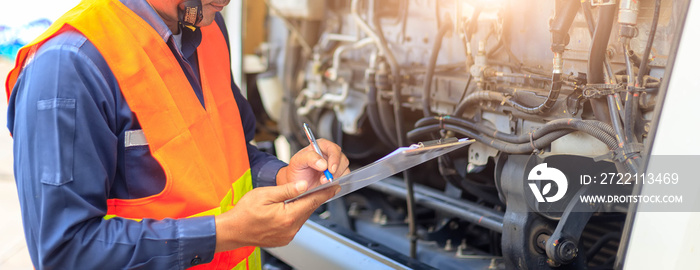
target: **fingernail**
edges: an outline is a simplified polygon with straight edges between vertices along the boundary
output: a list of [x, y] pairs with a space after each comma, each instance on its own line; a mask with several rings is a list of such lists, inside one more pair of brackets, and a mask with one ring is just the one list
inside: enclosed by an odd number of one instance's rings
[[334, 164], [331, 168], [331, 173], [336, 173], [338, 165], [336, 164]]
[[336, 189], [335, 194], [334, 192], [334, 196], [338, 194], [340, 192], [341, 188], [339, 185]]
[[296, 188], [298, 192], [302, 193], [302, 192], [306, 191], [307, 185], [307, 183], [303, 181], [298, 181], [300, 182], [296, 182], [295, 187]]
[[322, 168], [324, 165], [325, 161], [323, 159], [319, 159], [318, 161], [317, 159], [316, 165], [317, 167]]

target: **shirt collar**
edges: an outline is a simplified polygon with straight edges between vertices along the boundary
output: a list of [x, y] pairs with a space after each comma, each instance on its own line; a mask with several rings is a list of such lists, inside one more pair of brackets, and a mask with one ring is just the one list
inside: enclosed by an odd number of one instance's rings
[[[120, 0], [125, 6], [131, 10], [145, 21], [162, 37], [163, 41], [167, 43], [168, 41], [173, 35], [171, 31], [162, 19], [152, 7], [144, 0]], [[201, 41], [201, 30], [197, 29], [196, 31], [189, 31], [189, 29], [181, 29], [181, 33], [183, 33], [181, 42], [182, 47], [178, 48], [185, 59], [190, 58], [195, 52]]]
[[149, 24], [163, 39], [165, 43], [172, 35], [172, 33], [160, 16], [157, 13], [145, 0], [120, 0], [123, 4]]

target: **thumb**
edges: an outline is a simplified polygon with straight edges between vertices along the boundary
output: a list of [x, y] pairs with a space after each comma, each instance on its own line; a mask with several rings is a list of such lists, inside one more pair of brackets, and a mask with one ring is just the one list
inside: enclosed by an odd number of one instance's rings
[[308, 184], [304, 181], [300, 181], [296, 182], [293, 182], [280, 186], [271, 187], [270, 192], [268, 199], [273, 202], [283, 202], [290, 199], [294, 198], [301, 194], [307, 190]]

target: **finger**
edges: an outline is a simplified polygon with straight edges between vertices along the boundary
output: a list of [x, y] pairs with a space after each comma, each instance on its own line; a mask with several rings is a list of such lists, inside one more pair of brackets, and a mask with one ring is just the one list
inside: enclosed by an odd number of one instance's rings
[[340, 163], [341, 163], [341, 159], [345, 158], [345, 156], [342, 152], [340, 147], [336, 144], [330, 141], [323, 139], [318, 140], [319, 147], [326, 156], [328, 163], [328, 168], [331, 173], [334, 174], [338, 171]]
[[324, 184], [330, 182], [326, 177], [325, 175], [321, 175], [319, 179], [319, 183], [322, 184]]
[[342, 176], [345, 171], [349, 168], [349, 162], [348, 158], [344, 155], [343, 155], [340, 161], [340, 163], [337, 169], [336, 170], [335, 174]]
[[344, 172], [340, 175], [343, 176], [344, 176], [350, 173], [352, 171], [348, 168], [345, 168]]
[[289, 166], [295, 170], [303, 170], [307, 168], [312, 168], [318, 171], [325, 171], [328, 167], [328, 162], [319, 155], [314, 151], [303, 151], [305, 152], [300, 151], [295, 155], [293, 156]]
[[289, 183], [279, 186], [274, 186], [259, 188], [264, 189], [265, 193], [265, 197], [271, 202], [276, 203], [285, 201], [296, 197], [304, 192], [308, 189], [308, 184], [304, 181], [296, 181], [298, 182]]
[[310, 214], [322, 204], [331, 198], [340, 191], [340, 185], [334, 185], [328, 188], [313, 192], [288, 204], [287, 205], [288, 209], [295, 212], [300, 215], [304, 215], [306, 213]]
[[298, 153], [307, 152], [312, 151], [310, 152], [315, 152], [315, 150], [311, 144], [310, 142], [308, 145], [297, 152]]

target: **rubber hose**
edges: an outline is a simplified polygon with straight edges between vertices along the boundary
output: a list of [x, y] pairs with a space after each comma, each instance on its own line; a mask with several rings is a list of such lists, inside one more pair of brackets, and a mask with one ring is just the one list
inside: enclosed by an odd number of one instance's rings
[[552, 73], [552, 79], [551, 88], [548, 95], [546, 100], [541, 104], [537, 106], [533, 107], [528, 107], [524, 105], [517, 103], [516, 101], [510, 100], [510, 105], [514, 108], [522, 112], [529, 114], [540, 114], [548, 112], [553, 107], [557, 100], [560, 93], [561, 87], [563, 83], [561, 77], [561, 73]]
[[561, 79], [561, 74], [555, 74], [551, 75], [553, 80], [552, 88], [549, 92], [547, 99], [540, 105], [533, 107], [528, 107], [518, 103], [507, 97], [502, 93], [490, 91], [478, 91], [469, 95], [458, 104], [453, 114], [455, 116], [460, 117], [466, 110], [469, 106], [480, 101], [490, 101], [501, 102], [506, 105], [508, 105], [522, 112], [530, 114], [535, 114], [546, 113], [553, 107], [557, 100], [563, 83]]
[[[656, 0], [655, 3], [654, 13], [648, 39], [642, 56], [640, 66], [635, 84], [636, 89], [642, 87], [644, 76], [647, 72], [648, 62], [649, 64], [648, 58], [652, 48], [658, 23], [660, 10], [660, 0]], [[636, 115], [638, 111], [639, 95], [637, 91], [633, 91], [629, 105], [626, 104], [626, 110], [625, 133], [629, 136], [627, 140], [634, 142], [638, 142], [638, 139], [634, 135], [634, 128], [636, 121]]]
[[534, 139], [530, 142], [518, 144], [505, 142], [483, 135], [477, 133], [471, 130], [451, 124], [446, 124], [442, 126], [438, 125], [431, 125], [418, 128], [408, 132], [408, 137], [414, 139], [422, 135], [438, 131], [443, 129], [464, 135], [474, 139], [498, 150], [509, 153], [518, 154], [530, 153], [534, 150], [543, 148], [548, 146], [555, 140], [563, 136], [572, 132], [572, 130], [559, 130], [548, 134], [538, 139]]
[[[605, 5], [599, 7], [599, 20], [596, 26], [593, 36], [591, 46], [589, 53], [587, 73], [588, 77], [587, 79], [589, 84], [599, 84], [605, 82], [604, 71], [604, 64], [609, 38], [611, 33], [617, 6], [615, 5]], [[609, 106], [604, 99], [591, 99], [591, 103], [594, 114], [598, 120], [608, 123], [611, 123], [611, 116]]]
[[639, 69], [639, 73], [637, 77], [637, 83], [638, 83], [637, 87], [641, 87], [641, 83], [643, 82], [644, 75], [646, 75], [646, 71], [648, 64], [648, 59], [652, 48], [656, 30], [658, 24], [660, 9], [660, 0], [655, 0], [655, 6], [654, 13], [650, 30], [649, 35], [643, 55], [641, 59], [641, 65]]
[[629, 44], [626, 44], [623, 49], [624, 49], [625, 60], [627, 76], [628, 77], [627, 88], [628, 92], [627, 92], [625, 100], [625, 111], [623, 121], [625, 138], [627, 142], [636, 142], [637, 140], [635, 135], [633, 131], [634, 129], [634, 116], [633, 116], [635, 108], [633, 108], [633, 96], [637, 94], [631, 89], [636, 86], [635, 79], [632, 67], [632, 62], [630, 58], [628, 47]]
[[[590, 135], [603, 142], [611, 149], [617, 149], [617, 144], [612, 129], [608, 124], [593, 120], [567, 119], [557, 119], [547, 123], [532, 133], [532, 139], [538, 139], [552, 132], [559, 130], [575, 130], [583, 132]], [[442, 118], [443, 123], [452, 124], [474, 130], [494, 139], [506, 142], [519, 144], [531, 141], [530, 134], [518, 135], [503, 133], [491, 128], [484, 126], [462, 119], [449, 117], [451, 118]], [[439, 124], [440, 119], [436, 118], [423, 118], [416, 122], [417, 127], [433, 124]]]
[[566, 1], [558, 1], [562, 4], [557, 10], [555, 17], [551, 24], [550, 29], [551, 34], [552, 32], [552, 45], [562, 45], [559, 52], [563, 52], [563, 46], [566, 45], [568, 32], [575, 18], [577, 12], [580, 7], [579, 0], [570, 0]]
[[[473, 181], [463, 177], [457, 173], [454, 169], [449, 169], [449, 167], [455, 167], [451, 163], [451, 159], [447, 154], [442, 156], [438, 157], [438, 161], [439, 171], [445, 180], [453, 185], [482, 200], [493, 205], [503, 205], [498, 196], [491, 192], [484, 190], [485, 185], [474, 182]], [[494, 189], [495, 189], [495, 186], [489, 186]]]
[[459, 117], [465, 112], [469, 105], [471, 105], [480, 101], [488, 101], [503, 102], [509, 105], [511, 104], [510, 100], [505, 97], [502, 93], [489, 91], [477, 91], [470, 94], [459, 103], [454, 111], [453, 115]]
[[431, 53], [428, 66], [426, 75], [424, 79], [423, 86], [423, 113], [425, 117], [430, 116], [430, 102], [431, 98], [430, 93], [432, 82], [433, 77], [438, 56], [442, 45], [442, 41], [447, 32], [451, 29], [452, 25], [452, 21], [448, 18], [446, 21], [442, 23], [437, 34], [436, 34]]
[[365, 86], [366, 84], [368, 98], [367, 113], [370, 124], [375, 133], [382, 143], [388, 146], [392, 147], [396, 147], [396, 145], [385, 132], [385, 131], [378, 113], [377, 97], [378, 93], [374, 78], [374, 73], [369, 70], [365, 74]]
[[[393, 78], [391, 78], [392, 91], [394, 100], [393, 106], [396, 137], [398, 146], [405, 146], [407, 139], [403, 127], [403, 117], [401, 109], [402, 99], [401, 101], [400, 74], [400, 67], [393, 54], [388, 48], [387, 42], [382, 30], [380, 21], [378, 16], [374, 16], [373, 20], [377, 30], [380, 45], [386, 53], [392, 72]], [[407, 198], [407, 213], [409, 221], [409, 235], [410, 245], [409, 256], [412, 258], [416, 258], [417, 254], [417, 230], [415, 214], [415, 209], [414, 184], [411, 176], [407, 170], [402, 173], [406, 184]]]

